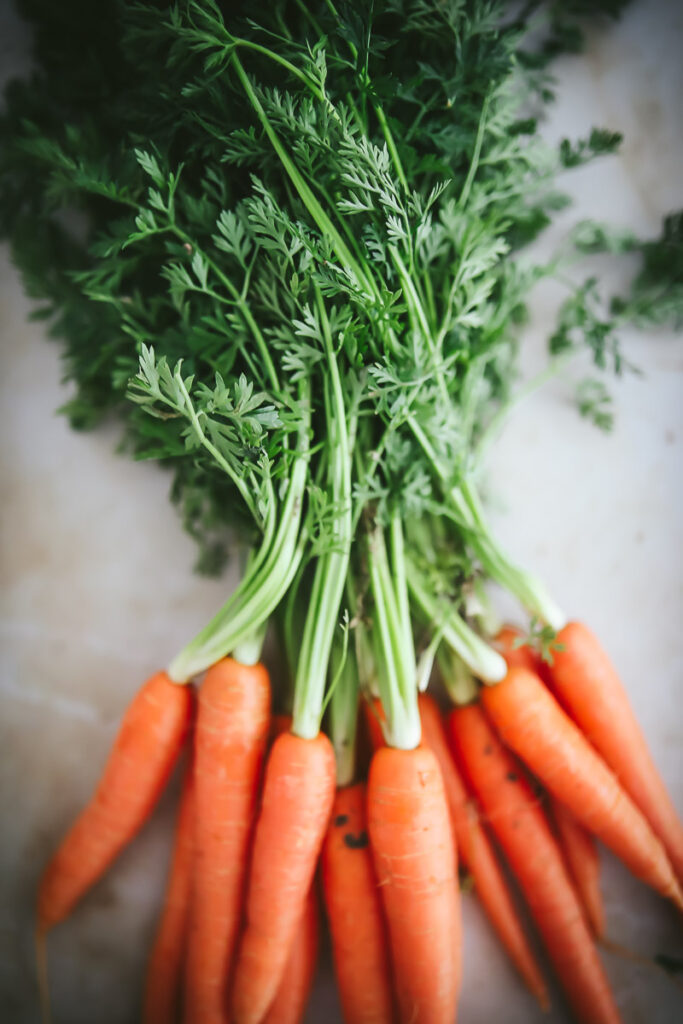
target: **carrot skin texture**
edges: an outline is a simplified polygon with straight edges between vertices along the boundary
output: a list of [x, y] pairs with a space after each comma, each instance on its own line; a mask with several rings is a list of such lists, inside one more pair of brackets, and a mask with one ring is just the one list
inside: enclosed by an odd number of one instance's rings
[[441, 774], [435, 755], [424, 744], [410, 751], [383, 747], [372, 756], [368, 783], [368, 828], [373, 856], [388, 926], [392, 962], [401, 1024], [454, 1024], [461, 977], [461, 932], [451, 822]]
[[556, 826], [560, 845], [593, 934], [598, 938], [602, 938], [605, 930], [605, 921], [604, 908], [599, 884], [600, 870], [598, 853], [594, 839], [576, 820], [566, 808], [556, 800], [551, 800], [552, 819]]
[[164, 672], [158, 672], [145, 682], [125, 712], [120, 728], [93, 796], [76, 820], [46, 867], [39, 886], [37, 913], [39, 931], [44, 932], [66, 918], [78, 901], [105, 872], [120, 852], [134, 837], [150, 815], [168, 781], [182, 748], [191, 719], [193, 696], [191, 686], [174, 684]]
[[549, 1005], [547, 988], [523, 930], [491, 844], [478, 819], [478, 815], [453, 758], [440, 710], [433, 698], [427, 694], [421, 694], [418, 698], [422, 728], [423, 741], [435, 754], [441, 770], [455, 838], [456, 862], [458, 855], [472, 875], [476, 894], [507, 952], [528, 988], [545, 1010]]
[[194, 856], [194, 788], [193, 769], [191, 764], [186, 771], [174, 835], [172, 859], [162, 912], [153, 946], [148, 962], [143, 1003], [142, 1024], [175, 1024], [182, 975]]
[[616, 670], [598, 640], [588, 628], [579, 622], [570, 622], [558, 635], [558, 641], [564, 645], [564, 650], [555, 652], [550, 672], [551, 683], [561, 703], [617, 776], [622, 786], [644, 815], [664, 846], [679, 881], [683, 885], [683, 826], [654, 762]]
[[210, 668], [200, 688], [195, 736], [194, 773], [195, 797], [195, 868], [190, 907], [184, 998], [186, 1024], [228, 1024], [228, 987], [241, 918], [250, 844], [258, 805], [258, 790], [270, 724], [270, 682], [264, 665], [245, 666], [227, 657]]
[[274, 999], [264, 1019], [264, 1024], [299, 1024], [303, 1019], [313, 983], [318, 954], [319, 936], [319, 918], [315, 886], [311, 886], [289, 955], [284, 973]]
[[644, 817], [620, 785], [615, 775], [536, 675], [521, 667], [512, 667], [503, 681], [482, 690], [481, 699], [490, 718], [504, 741], [526, 764], [550, 792], [570, 809], [576, 820], [597, 836], [621, 858], [634, 874], [683, 909], [683, 897], [664, 849]]
[[454, 711], [448, 720], [451, 739], [510, 865], [521, 887], [576, 1018], [582, 1024], [616, 1024], [620, 1018], [590, 933], [559, 849], [540, 805], [519, 764], [504, 747], [480, 706], [471, 705]]
[[291, 733], [282, 733], [274, 742], [267, 762], [260, 813], [256, 827], [247, 893], [245, 929], [240, 943], [233, 987], [231, 1024], [259, 1024], [273, 999], [285, 970], [287, 958], [311, 883], [333, 803], [335, 790], [335, 760], [333, 746], [322, 732], [313, 740], [303, 739]]
[[337, 986], [345, 1024], [392, 1024], [396, 1019], [386, 929], [379, 891], [367, 835], [366, 786], [362, 783], [337, 790], [321, 857], [323, 891], [331, 937]]

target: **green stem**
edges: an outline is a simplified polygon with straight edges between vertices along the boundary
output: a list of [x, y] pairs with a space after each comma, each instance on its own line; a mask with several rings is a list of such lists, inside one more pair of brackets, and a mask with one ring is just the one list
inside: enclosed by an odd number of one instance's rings
[[376, 639], [378, 678], [381, 702], [386, 716], [385, 735], [390, 745], [400, 749], [414, 749], [420, 742], [421, 730], [417, 700], [416, 669], [411, 628], [409, 637], [405, 637], [399, 609], [403, 602], [394, 589], [395, 582], [390, 571], [382, 528], [377, 525], [370, 536], [368, 550], [371, 588], [374, 602], [374, 626]]
[[276, 52], [262, 45], [247, 39], [235, 37], [230, 37], [233, 45], [236, 47], [246, 48], [265, 56], [279, 64], [300, 81], [322, 102], [329, 103], [329, 99], [321, 89], [305, 74], [297, 67], [284, 57]]
[[373, 100], [372, 103], [373, 109], [376, 115], [386, 142], [388, 150], [398, 177], [401, 184], [406, 193], [410, 192], [407, 180], [397, 148], [382, 106]]
[[325, 388], [325, 406], [329, 447], [329, 488], [336, 513], [330, 549], [318, 558], [310, 603], [306, 619], [296, 674], [292, 731], [303, 738], [314, 738], [319, 732], [331, 644], [338, 625], [338, 615], [348, 569], [352, 537], [351, 518], [351, 462], [343, 390], [329, 322], [320, 290], [316, 286], [316, 305], [321, 324], [328, 375]]
[[[205, 252], [201, 250], [203, 255], [212, 271], [230, 293], [246, 324], [251, 332], [273, 388], [277, 392], [281, 391], [279, 380], [268, 346], [244, 296], [237, 288], [233, 282]], [[192, 247], [194, 252], [197, 247], [196, 242], [174, 223], [170, 229], [183, 243]]]
[[393, 512], [390, 521], [390, 532], [391, 560], [394, 588], [396, 599], [396, 616], [400, 631], [399, 635], [400, 643], [400, 659], [403, 665], [414, 667], [416, 660], [410, 611], [408, 592], [406, 569], [405, 547], [401, 519], [397, 513]]
[[488, 573], [515, 596], [527, 610], [557, 631], [563, 628], [567, 620], [564, 614], [554, 601], [541, 582], [536, 577], [513, 564], [497, 545], [486, 522], [480, 500], [472, 483], [467, 478], [463, 478], [459, 487], [460, 493], [469, 510], [474, 527], [469, 536], [469, 541], [475, 553]]
[[449, 475], [435, 451], [428, 437], [412, 415], [406, 420], [421, 446], [441, 483], [448, 486], [447, 497], [471, 548], [487, 573], [516, 597], [527, 610], [558, 632], [566, 623], [566, 617], [541, 582], [534, 576], [512, 563], [499, 547], [486, 523], [480, 501], [471, 481], [464, 476], [457, 486], [449, 486]]
[[426, 620], [435, 631], [440, 631], [445, 643], [459, 655], [474, 675], [488, 682], [497, 682], [504, 678], [507, 670], [505, 660], [476, 634], [450, 605], [439, 600], [431, 594], [420, 572], [414, 564], [410, 564], [408, 579], [411, 594]]
[[260, 660], [269, 620], [265, 618], [252, 633], [244, 636], [234, 648], [232, 653], [235, 660], [244, 665], [256, 665]]
[[458, 202], [461, 207], [465, 206], [468, 200], [469, 196], [479, 164], [489, 103], [489, 96], [487, 95], [484, 100], [480, 116], [474, 150], [467, 177], [465, 182]]
[[351, 253], [336, 227], [325, 212], [288, 153], [274, 129], [238, 57], [233, 53], [232, 62], [245, 93], [255, 112], [266, 134], [299, 196], [323, 235], [329, 237], [338, 257], [356, 279], [357, 286], [376, 298], [378, 294], [374, 282], [364, 272]]
[[333, 685], [330, 708], [330, 737], [335, 751], [336, 759], [337, 784], [339, 788], [349, 785], [353, 782], [356, 768], [356, 738], [358, 715], [359, 681], [357, 664], [352, 650], [345, 650], [342, 642], [334, 642], [331, 654], [331, 670]]
[[259, 526], [263, 526], [251, 493], [243, 478], [239, 476], [233, 468], [204, 433], [182, 377], [179, 366], [174, 375], [174, 379], [183, 398], [186, 413], [192, 425], [197, 439], [234, 483], [255, 520]]
[[297, 451], [276, 533], [267, 548], [262, 543], [262, 549], [251, 562], [243, 579], [235, 592], [213, 618], [171, 662], [167, 673], [177, 682], [187, 681], [253, 637], [277, 606], [289, 587], [303, 556], [304, 539], [300, 534], [303, 502], [308, 474], [308, 456], [310, 421], [310, 403], [307, 393], [303, 393], [302, 404], [304, 415], [299, 431]]
[[475, 701], [478, 694], [478, 689], [476, 681], [465, 663], [451, 648], [442, 647], [438, 656], [441, 673], [444, 685], [452, 702], [458, 706], [464, 706]]

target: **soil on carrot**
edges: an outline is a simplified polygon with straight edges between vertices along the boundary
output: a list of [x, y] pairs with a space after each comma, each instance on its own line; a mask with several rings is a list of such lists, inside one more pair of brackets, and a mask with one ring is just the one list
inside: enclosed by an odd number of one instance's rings
[[366, 831], [363, 831], [356, 835], [352, 833], [345, 833], [344, 840], [345, 845], [351, 849], [362, 849], [368, 847], [368, 835]]

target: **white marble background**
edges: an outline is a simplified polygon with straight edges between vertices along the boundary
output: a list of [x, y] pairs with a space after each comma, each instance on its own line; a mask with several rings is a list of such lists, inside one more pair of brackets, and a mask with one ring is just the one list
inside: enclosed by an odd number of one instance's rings
[[[59, 351], [27, 317], [30, 308], [4, 248], [0, 253], [0, 461], [2, 528], [0, 843], [0, 1019], [17, 1024], [39, 1021], [32, 958], [32, 908], [37, 877], [51, 847], [90, 794], [123, 709], [142, 679], [166, 660], [221, 602], [226, 584], [201, 580], [191, 574], [194, 552], [167, 500], [168, 476], [149, 464], [133, 464], [114, 453], [118, 433], [113, 425], [92, 435], [75, 435], [54, 411], [69, 393], [60, 382]], [[615, 658], [663, 775], [683, 811], [681, 672], [683, 496], [683, 342], [664, 330], [649, 334], [623, 332], [627, 354], [645, 373], [614, 384], [618, 425], [608, 437], [578, 419], [563, 383], [552, 384], [516, 411], [489, 463], [489, 493], [499, 535], [522, 562], [538, 571], [568, 611], [590, 622]], [[558, 63], [558, 101], [545, 131], [550, 139], [586, 133], [593, 124], [622, 130], [626, 138], [620, 155], [566, 177], [578, 204], [560, 220], [547, 244], [558, 241], [575, 216], [597, 216], [654, 236], [663, 213], [683, 205], [683, 64], [683, 5], [665, 0], [636, 0], [620, 22], [592, 33], [587, 54]], [[145, 956], [164, 884], [172, 810], [170, 794], [141, 836], [73, 915], [50, 939], [50, 974], [56, 1024], [127, 1024], [137, 1019]], [[472, 896], [465, 896], [465, 981], [459, 1018], [467, 1024], [520, 1024], [568, 1020], [556, 990], [552, 1014], [542, 1018], [516, 980]], [[609, 936], [647, 959], [657, 952], [683, 956], [683, 937], [674, 913], [603, 851], [604, 890]], [[670, 1024], [683, 1018], [682, 988], [656, 969], [608, 952], [603, 956], [626, 1024]], [[522, 357], [525, 376], [543, 364], [544, 343], [559, 294], [547, 285], [537, 295]], [[21, 66], [26, 43], [7, 2], [0, 1], [0, 77]], [[325, 958], [307, 1021], [337, 1023], [340, 1019]], [[609, 270], [618, 285], [622, 271]]]

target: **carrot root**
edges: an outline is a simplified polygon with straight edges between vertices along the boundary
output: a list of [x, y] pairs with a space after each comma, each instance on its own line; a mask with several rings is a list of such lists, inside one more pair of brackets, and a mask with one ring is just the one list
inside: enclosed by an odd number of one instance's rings
[[163, 671], [148, 679], [128, 707], [94, 795], [76, 820], [46, 867], [39, 888], [37, 913], [39, 929], [46, 930], [63, 920], [87, 891], [104, 873], [116, 857], [137, 833], [147, 819], [166, 785], [180, 752], [189, 726], [193, 699], [191, 687], [173, 683]]
[[599, 881], [600, 869], [598, 853], [594, 839], [561, 804], [552, 800], [552, 817], [556, 827], [561, 848], [565, 856], [570, 874], [575, 884], [579, 898], [584, 908], [588, 922], [596, 938], [600, 938], [604, 935], [605, 925], [605, 916]]
[[258, 791], [270, 723], [270, 683], [263, 665], [245, 666], [232, 659], [223, 659], [208, 671], [200, 689], [194, 752], [195, 824], [195, 865], [190, 905], [184, 999], [187, 1024], [212, 1024], [227, 1020], [227, 1006], [231, 972], [242, 912], [249, 850], [258, 803]]
[[368, 784], [368, 825], [374, 861], [388, 925], [401, 1024], [418, 1021], [422, 1024], [450, 1024], [454, 1021], [461, 976], [461, 941], [459, 903], [451, 824], [441, 773], [435, 755], [424, 745], [412, 750], [381, 748], [373, 755]]
[[663, 845], [679, 881], [683, 885], [683, 826], [654, 762], [618, 674], [596, 637], [586, 626], [578, 622], [570, 622], [557, 636], [564, 649], [556, 652], [549, 671], [551, 684], [561, 703], [617, 776], [622, 786], [647, 819]]
[[335, 793], [335, 758], [330, 740], [321, 732], [314, 740], [303, 739], [291, 733], [283, 733], [275, 739], [267, 762], [261, 808], [256, 828], [247, 894], [246, 925], [239, 948], [232, 995], [232, 1024], [259, 1024], [273, 999], [281, 980], [322, 844]]
[[527, 987], [545, 1010], [549, 1004], [547, 988], [523, 930], [490, 842], [479, 821], [476, 811], [455, 763], [438, 705], [427, 693], [418, 696], [424, 743], [434, 752], [439, 763], [447, 797], [454, 834], [454, 844], [456, 851], [456, 865], [458, 856], [472, 875], [476, 894], [507, 952]]
[[580, 1024], [617, 1024], [620, 1018], [590, 932], [560, 852], [541, 807], [519, 763], [506, 751], [480, 706], [471, 705], [454, 712], [449, 719], [451, 735], [457, 751], [509, 863], [522, 889], [568, 999]]
[[394, 1017], [394, 1002], [385, 922], [367, 834], [366, 788], [363, 782], [337, 791], [321, 857], [323, 889], [332, 943], [336, 979], [345, 1024], [392, 1024]]
[[482, 691], [482, 700], [490, 717], [504, 741], [527, 765], [552, 794], [569, 808], [574, 816], [586, 829], [595, 834], [621, 858], [635, 875], [683, 909], [683, 896], [665, 851], [644, 817], [620, 785], [617, 778], [574, 723], [566, 714], [536, 674], [522, 667], [512, 667], [503, 681]]
[[148, 961], [143, 1002], [142, 1024], [167, 1024], [175, 1020], [182, 976], [189, 908], [194, 852], [194, 795], [193, 770], [191, 762], [186, 771], [174, 835], [172, 860], [159, 925]]
[[319, 921], [317, 900], [314, 886], [312, 886], [306, 899], [303, 911], [288, 958], [285, 971], [279, 985], [274, 999], [264, 1019], [264, 1024], [300, 1024], [304, 1016], [313, 983], [318, 953]]

